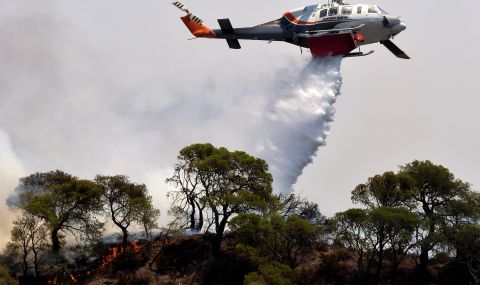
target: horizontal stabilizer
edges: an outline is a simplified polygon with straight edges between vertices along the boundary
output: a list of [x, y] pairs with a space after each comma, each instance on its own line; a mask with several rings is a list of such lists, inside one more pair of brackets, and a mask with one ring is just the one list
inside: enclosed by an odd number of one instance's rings
[[239, 41], [236, 39], [226, 39], [226, 40], [228, 44], [229, 48], [234, 49], [241, 49], [241, 47]]
[[218, 22], [220, 26], [222, 33], [227, 34], [234, 34], [234, 30], [229, 19], [218, 19]]

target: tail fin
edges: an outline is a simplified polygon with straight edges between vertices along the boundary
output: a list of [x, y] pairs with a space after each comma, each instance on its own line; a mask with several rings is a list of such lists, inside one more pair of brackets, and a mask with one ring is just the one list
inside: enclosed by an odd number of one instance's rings
[[207, 26], [202, 24], [203, 20], [194, 15], [189, 11], [187, 7], [178, 1], [176, 1], [172, 3], [172, 4], [181, 10], [187, 13], [187, 15], [181, 18], [184, 23], [193, 35], [197, 37], [202, 37], [211, 38], [215, 37], [215, 33], [208, 27]]

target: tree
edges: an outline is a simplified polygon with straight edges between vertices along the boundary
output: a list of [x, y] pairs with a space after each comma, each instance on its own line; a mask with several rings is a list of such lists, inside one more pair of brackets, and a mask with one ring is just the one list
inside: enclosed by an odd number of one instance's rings
[[458, 179], [446, 168], [440, 165], [436, 165], [429, 161], [415, 161], [400, 167], [400, 174], [405, 174], [410, 176], [415, 182], [412, 197], [416, 203], [416, 209], [421, 215], [423, 227], [422, 228], [423, 234], [419, 235], [420, 253], [420, 263], [419, 268], [421, 276], [425, 283], [427, 276], [427, 268], [429, 261], [429, 252], [438, 244], [441, 239], [438, 232], [439, 228], [445, 220], [442, 214], [443, 210], [447, 208], [449, 204], [462, 199], [470, 190], [470, 185]]
[[[152, 209], [151, 200], [148, 195], [146, 186], [143, 184], [132, 183], [127, 176], [120, 175], [114, 176], [106, 176], [98, 175], [95, 179], [96, 183], [101, 190], [101, 197], [104, 207], [104, 212], [110, 219], [122, 232], [122, 248], [128, 248], [128, 229], [133, 223], [143, 224], [142, 219], [142, 211]], [[151, 221], [147, 215], [147, 223]]]
[[352, 201], [366, 206], [371, 209], [378, 207], [387, 207], [410, 206], [415, 182], [409, 175], [403, 174], [396, 174], [392, 172], [385, 172], [384, 174], [375, 176], [369, 178], [367, 183], [358, 185], [352, 192]]
[[[272, 176], [268, 171], [268, 165], [264, 160], [253, 157], [241, 151], [230, 152], [225, 148], [216, 148], [209, 144], [195, 144], [180, 150], [179, 161], [172, 177], [166, 180], [180, 188], [178, 194], [186, 199], [193, 199], [195, 207], [190, 204], [190, 211], [195, 208], [198, 212], [199, 221], [194, 228], [199, 228], [199, 223], [203, 224], [203, 210], [208, 211], [215, 233], [212, 245], [213, 253], [219, 252], [221, 241], [229, 220], [233, 215], [267, 208], [268, 202], [272, 200], [271, 191]], [[183, 183], [180, 178], [188, 176], [189, 183]], [[181, 201], [174, 200], [176, 207], [179, 202], [183, 206]], [[191, 212], [190, 218], [195, 217], [196, 213]]]
[[456, 244], [458, 248], [460, 257], [466, 265], [475, 285], [480, 284], [480, 225], [461, 225], [458, 231], [455, 236]]
[[300, 196], [293, 194], [280, 194], [276, 196], [279, 206], [278, 213], [286, 217], [291, 216], [296, 216], [306, 220], [313, 224], [318, 225], [324, 225], [326, 222], [326, 217], [322, 215], [316, 203], [308, 201]]
[[335, 239], [335, 242], [349, 249], [356, 258], [357, 266], [357, 271], [359, 279], [367, 282], [369, 265], [374, 257], [368, 237], [369, 233], [368, 218], [368, 210], [355, 208], [336, 214], [332, 222], [332, 226]]
[[61, 243], [62, 235], [68, 232], [79, 238], [93, 239], [99, 236], [104, 225], [96, 220], [96, 215], [101, 208], [100, 199], [100, 190], [92, 181], [82, 180], [58, 170], [45, 173], [37, 173], [20, 179], [20, 184], [17, 188], [17, 200], [14, 205], [21, 208], [44, 221], [50, 230], [51, 245], [54, 253], [58, 253], [61, 247]]
[[208, 178], [211, 175], [203, 169], [200, 164], [215, 152], [215, 148], [210, 144], [197, 144], [183, 148], [177, 157], [178, 162], [175, 165], [174, 175], [166, 180], [167, 183], [170, 183], [180, 190], [167, 194], [173, 198], [173, 204], [174, 204], [188, 214], [188, 228], [195, 231], [201, 231], [203, 227], [204, 223], [203, 213], [206, 206], [206, 203], [200, 199], [205, 187], [210, 187]]
[[11, 254], [12, 253], [18, 254], [21, 258], [22, 262], [23, 276], [26, 277], [29, 270], [32, 266], [36, 277], [40, 276], [40, 263], [46, 252], [47, 247], [49, 246], [48, 241], [48, 228], [41, 219], [27, 212], [14, 222], [14, 226], [11, 232], [11, 241], [8, 246]]
[[142, 206], [140, 209], [139, 214], [138, 212], [139, 218], [138, 216], [139, 221], [142, 225], [145, 232], [145, 237], [147, 241], [151, 241], [151, 229], [152, 229], [158, 226], [157, 219], [159, 218], [160, 214], [160, 210], [154, 208], [152, 201], [152, 197], [147, 195], [146, 199], [146, 203], [143, 208]]
[[288, 264], [291, 268], [295, 268], [306, 260], [319, 238], [320, 232], [320, 228], [305, 219], [294, 215], [286, 217], [276, 214], [263, 216], [256, 214], [240, 214], [231, 221], [231, 229], [235, 236], [237, 243], [242, 247], [250, 250], [254, 252], [254, 258], [267, 263], [273, 261]]
[[410, 249], [414, 246], [413, 239], [413, 234], [419, 222], [416, 215], [405, 208], [381, 207], [370, 210], [368, 217], [368, 234], [366, 235], [370, 245], [375, 253], [378, 264], [377, 265], [374, 281], [374, 285], [378, 283], [380, 279], [380, 275], [383, 267], [383, 263], [386, 252], [390, 253], [392, 265], [392, 271], [391, 282], [393, 285], [396, 281], [398, 268], [401, 262]]
[[17, 280], [16, 280], [11, 276], [7, 266], [3, 265], [0, 265], [0, 284], [5, 285], [17, 285], [19, 284]]

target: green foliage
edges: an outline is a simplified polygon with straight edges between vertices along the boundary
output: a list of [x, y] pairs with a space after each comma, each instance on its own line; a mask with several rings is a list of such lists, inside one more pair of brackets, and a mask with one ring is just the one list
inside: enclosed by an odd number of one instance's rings
[[262, 216], [254, 214], [243, 214], [234, 218], [231, 223], [231, 229], [234, 234], [237, 242], [243, 246], [239, 247], [244, 253], [248, 253], [261, 262], [264, 260], [277, 261], [289, 264], [291, 268], [295, 268], [305, 260], [308, 254], [318, 240], [320, 232], [319, 227], [302, 218], [295, 216], [290, 216], [286, 217], [274, 214], [266, 216]]
[[101, 191], [92, 181], [82, 180], [58, 170], [45, 173], [37, 173], [21, 179], [19, 188], [23, 191], [19, 195], [18, 207], [22, 208], [31, 214], [44, 220], [50, 230], [52, 241], [52, 249], [57, 253], [61, 246], [61, 239], [62, 233], [69, 232], [80, 238], [93, 239], [97, 238], [101, 233], [103, 224], [98, 221], [96, 216], [101, 208], [100, 197]]
[[158, 221], [157, 221], [160, 215], [160, 210], [155, 208], [154, 208], [151, 196], [147, 196], [145, 202], [138, 212], [138, 219], [139, 223], [143, 226], [145, 233], [146, 241], [151, 241], [150, 230], [158, 226]]
[[8, 245], [8, 249], [10, 256], [16, 260], [16, 262], [20, 263], [23, 270], [23, 276], [26, 277], [30, 268], [37, 278], [40, 274], [41, 265], [44, 257], [49, 246], [48, 241], [48, 229], [45, 223], [39, 218], [25, 211], [25, 213], [14, 221], [14, 226], [11, 231], [11, 241]]
[[[127, 247], [128, 243], [128, 229], [134, 222], [148, 228], [149, 224], [153, 224], [160, 213], [153, 208], [151, 199], [148, 195], [146, 186], [143, 184], [132, 183], [127, 176], [120, 175], [114, 176], [106, 176], [98, 175], [95, 179], [96, 183], [101, 190], [101, 199], [103, 203], [103, 208], [106, 215], [122, 232], [122, 241], [123, 247]], [[145, 231], [148, 233], [148, 229]]]
[[466, 264], [471, 277], [475, 280], [475, 284], [480, 284], [480, 225], [462, 225], [458, 227], [458, 231], [455, 236], [455, 239], [459, 256], [463, 258]]
[[400, 173], [408, 175], [414, 179], [415, 185], [412, 198], [416, 203], [415, 211], [420, 212], [421, 222], [417, 237], [417, 243], [421, 250], [419, 267], [425, 282], [427, 282], [427, 268], [429, 261], [429, 252], [434, 249], [445, 244], [446, 233], [456, 232], [453, 226], [448, 224], [449, 220], [452, 216], [456, 217], [465, 216], [467, 221], [471, 215], [468, 212], [460, 213], [469, 208], [462, 206], [462, 200], [469, 196], [471, 192], [469, 184], [458, 179], [446, 168], [440, 165], [436, 165], [429, 161], [415, 161], [400, 167]]
[[212, 218], [211, 222], [214, 226], [215, 236], [213, 247], [214, 252], [219, 250], [223, 234], [232, 215], [255, 211], [264, 212], [272, 200], [271, 191], [272, 176], [268, 171], [268, 165], [264, 160], [253, 157], [241, 151], [230, 152], [225, 148], [216, 148], [209, 144], [195, 144], [186, 147], [180, 151], [174, 173], [167, 181], [180, 189], [174, 194], [174, 206], [179, 207], [189, 213], [189, 227], [194, 229], [201, 230], [203, 226], [203, 217], [204, 211]]
[[352, 192], [352, 202], [362, 204], [370, 208], [381, 207], [389, 207], [408, 206], [413, 194], [413, 190], [415, 182], [409, 175], [403, 174], [396, 174], [392, 172], [384, 172], [386, 173], [369, 178], [367, 183], [358, 185]]
[[260, 265], [259, 270], [256, 272], [251, 273], [245, 276], [244, 283], [246, 285], [291, 285], [295, 284], [294, 279], [294, 273], [292, 269], [287, 265], [276, 262]]
[[11, 276], [7, 266], [6, 266], [2, 264], [0, 266], [0, 284], [5, 285], [17, 285], [19, 284], [17, 280]]

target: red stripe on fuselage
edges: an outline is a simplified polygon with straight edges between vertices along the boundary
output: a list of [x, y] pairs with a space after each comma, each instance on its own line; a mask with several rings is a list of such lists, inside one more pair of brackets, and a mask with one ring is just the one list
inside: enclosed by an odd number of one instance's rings
[[303, 21], [297, 18], [292, 14], [289, 12], [288, 12], [284, 14], [284, 17], [292, 23], [299, 25], [314, 25], [319, 23], [328, 22], [334, 22], [338, 20], [327, 20], [317, 21], [313, 22]]

